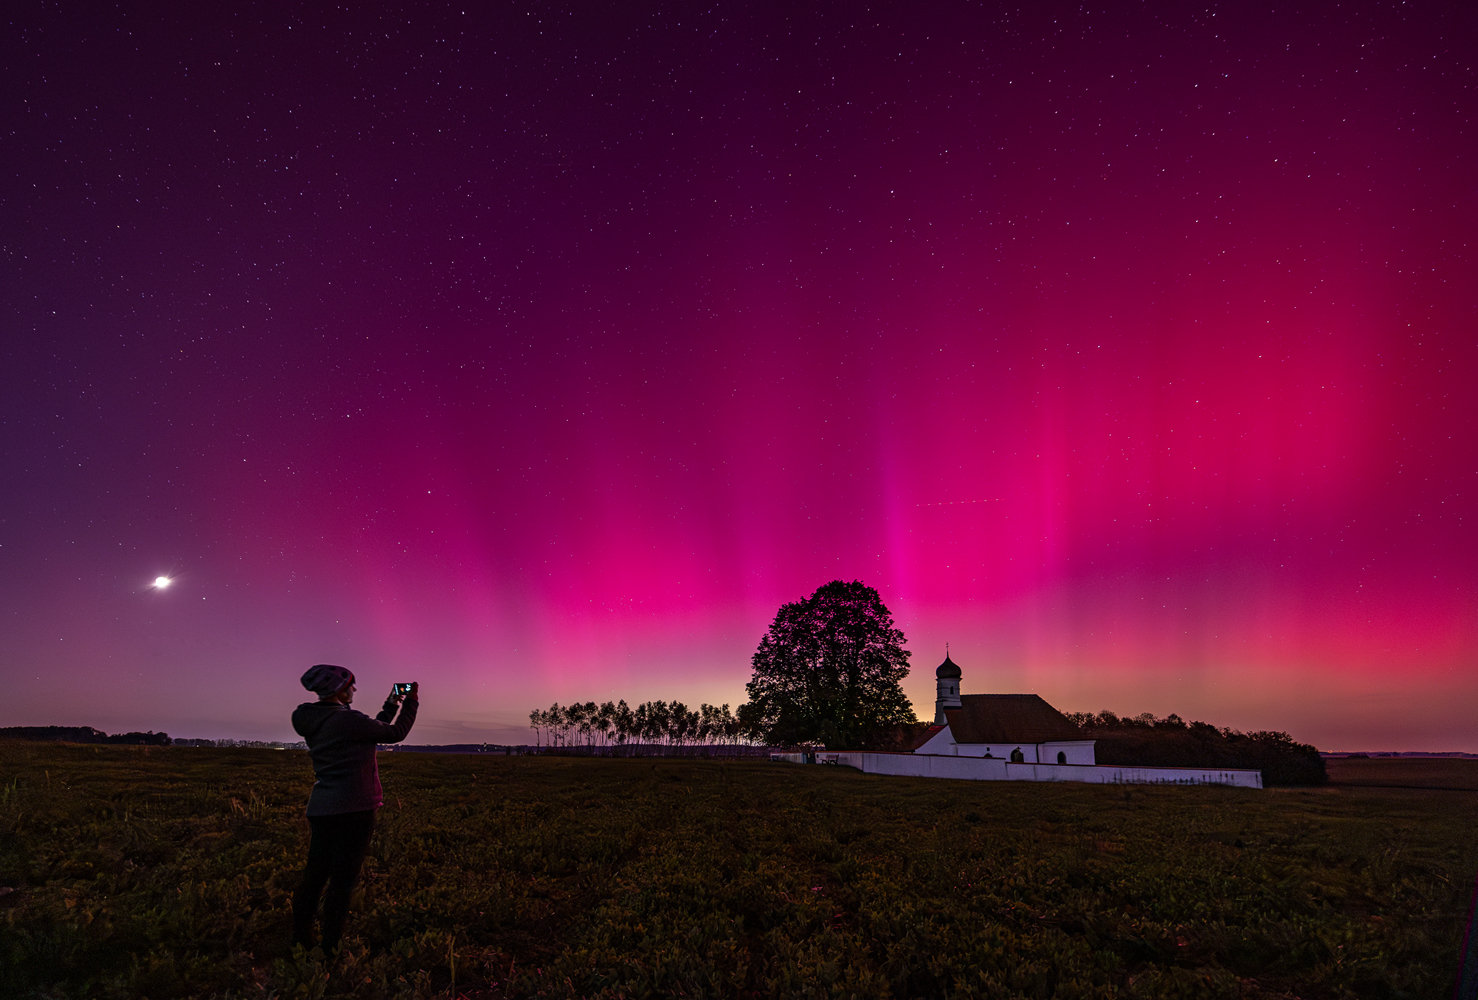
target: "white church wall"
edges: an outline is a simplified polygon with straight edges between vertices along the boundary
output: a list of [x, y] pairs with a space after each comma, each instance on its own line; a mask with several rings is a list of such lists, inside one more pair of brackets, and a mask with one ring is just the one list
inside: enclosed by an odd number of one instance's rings
[[1002, 780], [1006, 778], [1005, 761], [932, 754], [927, 755], [856, 752], [819, 753], [817, 760], [853, 767], [866, 773], [968, 780]]
[[1094, 741], [1056, 741], [1040, 744], [954, 744], [951, 729], [947, 726], [913, 752], [922, 755], [934, 754], [978, 758], [990, 757], [1009, 761], [1013, 751], [1020, 749], [1025, 763], [1057, 764], [1058, 753], [1062, 753], [1066, 758], [1065, 763], [1073, 765], [1095, 765]]
[[1071, 765], [1096, 765], [1094, 746], [1094, 740], [1082, 741], [1057, 741], [1040, 744], [1040, 760], [1044, 763], [1058, 763], [1058, 753], [1064, 754], [1065, 759], [1064, 763]]
[[930, 754], [955, 754], [953, 738], [947, 724], [942, 730], [914, 751], [915, 753]]
[[1109, 765], [1011, 763], [1002, 759], [919, 753], [822, 752], [815, 754], [815, 762], [848, 766], [869, 774], [973, 780], [1068, 781], [1107, 784], [1227, 785], [1238, 787], [1263, 788], [1260, 770], [1128, 767]]
[[958, 744], [955, 751], [956, 755], [980, 758], [986, 757], [1008, 759], [1012, 751], [1019, 748], [1028, 762], [1036, 762], [1037, 747], [1033, 744]]

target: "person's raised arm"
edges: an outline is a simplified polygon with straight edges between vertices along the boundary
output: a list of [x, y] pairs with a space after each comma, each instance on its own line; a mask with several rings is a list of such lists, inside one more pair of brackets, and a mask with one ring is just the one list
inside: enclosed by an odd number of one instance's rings
[[[412, 683], [410, 693], [402, 700], [393, 691], [376, 719], [369, 719], [363, 716], [356, 716], [364, 720], [354, 734], [359, 738], [382, 744], [397, 743], [405, 739], [415, 721], [418, 707], [418, 683]], [[395, 718], [397, 704], [399, 708], [399, 717]]]

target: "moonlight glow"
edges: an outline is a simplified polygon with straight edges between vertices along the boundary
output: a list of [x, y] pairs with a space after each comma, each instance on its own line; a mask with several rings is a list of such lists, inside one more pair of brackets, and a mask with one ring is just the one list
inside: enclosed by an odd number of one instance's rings
[[152, 587], [159, 590], [167, 589], [173, 582], [171, 578], [162, 575], [155, 578], [152, 584]]

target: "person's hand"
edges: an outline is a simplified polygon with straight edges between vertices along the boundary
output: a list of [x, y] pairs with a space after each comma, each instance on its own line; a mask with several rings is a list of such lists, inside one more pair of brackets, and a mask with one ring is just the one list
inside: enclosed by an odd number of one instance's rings
[[409, 700], [418, 701], [418, 682], [411, 682], [411, 689], [407, 697]]

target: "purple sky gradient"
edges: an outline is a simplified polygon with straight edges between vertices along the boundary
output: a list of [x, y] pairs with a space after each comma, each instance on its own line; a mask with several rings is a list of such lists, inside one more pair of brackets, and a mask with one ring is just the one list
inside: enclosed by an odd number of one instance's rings
[[474, 11], [451, 6], [92, 9], [26, 5], [5, 32], [0, 375], [0, 725], [68, 724], [202, 736], [288, 738], [301, 670], [321, 660], [354, 668], [366, 706], [398, 679], [423, 683], [417, 742], [525, 739], [528, 710], [578, 698], [741, 703], [749, 658], [777, 607], [837, 577], [878, 587], [916, 653], [905, 688], [926, 717], [946, 640], [971, 691], [1036, 691], [1063, 710], [1155, 711], [1249, 729], [1283, 729], [1326, 748], [1477, 750], [1478, 624], [1475, 75], [1472, 11], [1404, 5], [1086, 12], [1079, 6], [712, 7], [628, 5]]

